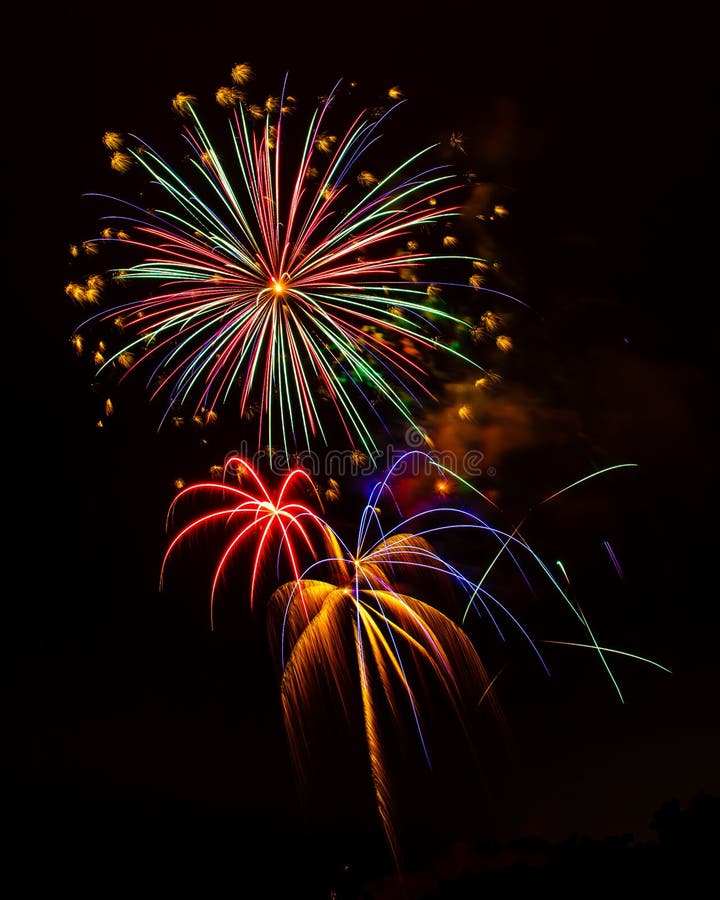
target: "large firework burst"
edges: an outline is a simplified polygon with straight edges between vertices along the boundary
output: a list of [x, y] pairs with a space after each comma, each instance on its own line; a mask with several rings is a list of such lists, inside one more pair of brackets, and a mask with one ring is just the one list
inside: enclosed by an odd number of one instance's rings
[[[469, 363], [456, 339], [472, 325], [443, 308], [441, 297], [448, 259], [463, 259], [443, 252], [458, 242], [446, 231], [461, 206], [450, 199], [463, 184], [448, 166], [432, 165], [430, 145], [391, 166], [379, 177], [368, 171], [366, 159], [401, 100], [394, 94], [387, 110], [364, 109], [334, 135], [328, 124], [340, 93], [340, 81], [296, 132], [296, 102], [285, 90], [259, 107], [248, 103], [239, 87], [222, 89], [216, 97], [228, 115], [229, 150], [221, 150], [201, 120], [194, 96], [179, 94], [173, 105], [182, 118], [187, 154], [177, 167], [140, 139], [112, 132], [104, 136], [115, 170], [139, 169], [161, 195], [153, 210], [111, 197], [125, 207], [89, 246], [117, 243], [123, 263], [108, 272], [132, 296], [82, 322], [78, 335], [101, 323], [116, 323], [123, 336], [119, 347], [95, 356], [101, 370], [119, 366], [129, 372], [144, 367], [152, 397], [164, 397], [166, 417], [179, 408], [214, 411], [235, 398], [241, 415], [255, 405], [258, 446], [278, 444], [286, 450], [342, 442], [370, 453], [378, 449], [377, 428], [388, 430], [388, 418], [411, 426], [418, 407], [433, 397], [426, 361], [439, 350]], [[93, 276], [68, 286], [69, 295], [80, 304], [99, 302], [109, 279]], [[418, 233], [429, 235], [430, 251], [420, 250]], [[476, 291], [472, 277], [464, 279], [464, 289]]]

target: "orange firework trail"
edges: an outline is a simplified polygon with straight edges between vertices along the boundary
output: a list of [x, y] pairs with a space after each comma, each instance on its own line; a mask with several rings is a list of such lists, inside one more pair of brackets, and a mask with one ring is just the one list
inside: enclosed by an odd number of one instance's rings
[[[317, 694], [328, 689], [348, 718], [354, 706], [360, 706], [376, 808], [395, 863], [400, 866], [399, 842], [393, 822], [393, 805], [385, 738], [386, 724], [413, 721], [423, 756], [430, 765], [430, 754], [423, 732], [423, 721], [438, 701], [438, 693], [463, 728], [470, 698], [474, 707], [483, 699], [501, 717], [486, 670], [470, 639], [453, 620], [431, 604], [398, 588], [399, 583], [411, 585], [414, 592], [431, 589], [434, 596], [452, 597], [455, 582], [467, 582], [454, 567], [441, 558], [424, 536], [395, 529], [364, 550], [371, 527], [380, 525], [375, 505], [388, 489], [388, 478], [374, 488], [361, 517], [356, 550], [352, 551], [337, 537], [343, 555], [316, 560], [299, 580], [280, 586], [274, 593], [268, 606], [268, 633], [281, 670], [281, 697], [283, 714], [293, 762], [301, 776], [311, 760], [311, 744], [308, 737], [313, 722], [326, 711]], [[307, 577], [316, 566], [332, 565], [335, 577], [332, 582]]]
[[[329, 686], [347, 714], [359, 692], [369, 762], [378, 813], [394, 859], [399, 865], [399, 846], [394, 826], [390, 779], [386, 761], [383, 723], [389, 715], [393, 722], [402, 721], [409, 712], [415, 722], [423, 753], [429, 763], [429, 754], [422, 731], [423, 701], [435, 696], [437, 687], [463, 724], [467, 698], [487, 695], [490, 683], [484, 667], [469, 638], [449, 618], [429, 604], [395, 589], [380, 565], [368, 558], [352, 560], [355, 572], [348, 581], [336, 584], [308, 579], [282, 586], [274, 593], [268, 610], [271, 641], [276, 650], [286, 642], [291, 648], [281, 679], [282, 709], [294, 764], [301, 774], [310, 759], [311, 747], [307, 735], [314, 719], [324, 712], [316, 699], [319, 686]], [[406, 557], [428, 557], [429, 545], [412, 535], [401, 535]]]

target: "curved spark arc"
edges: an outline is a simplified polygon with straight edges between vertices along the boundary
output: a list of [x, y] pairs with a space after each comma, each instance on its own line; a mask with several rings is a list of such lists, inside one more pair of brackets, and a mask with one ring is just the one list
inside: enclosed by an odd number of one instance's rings
[[[533, 506], [511, 533], [489, 526], [475, 514], [462, 510], [447, 510], [472, 520], [466, 527], [476, 527], [494, 534], [502, 543], [470, 595], [461, 621], [464, 625], [478, 592], [483, 592], [482, 585], [503, 553], [506, 551], [525, 578], [525, 572], [508, 548], [510, 544], [516, 544], [528, 553], [575, 616], [589, 636], [620, 700], [624, 702], [622, 691], [584, 613], [572, 601], [566, 591], [552, 573], [549, 567], [532, 548], [519, 531], [532, 511]], [[475, 494], [489, 500], [471, 484], [435, 460], [425, 451], [415, 449], [403, 454], [388, 471], [383, 481], [375, 486], [375, 500], [386, 489], [390, 478], [396, 468], [404, 463], [408, 456], [419, 455], [437, 467], [439, 471], [456, 479]], [[592, 479], [617, 470], [636, 467], [636, 463], [622, 463], [605, 467], [589, 474], [554, 492], [536, 505], [538, 507], [555, 499], [570, 490]], [[520, 624], [504, 606], [492, 598], [520, 629], [531, 645], [547, 672], [547, 667], [536, 645], [529, 637]], [[431, 510], [411, 517], [404, 522], [402, 527], [406, 528], [413, 521], [435, 512]], [[457, 528], [458, 524], [435, 527], [432, 531], [445, 531], [448, 527]], [[426, 530], [418, 533], [423, 534], [431, 533]], [[380, 521], [375, 517], [378, 526]]]
[[288, 496], [299, 480], [311, 486], [320, 505], [317, 489], [306, 471], [298, 468], [290, 470], [283, 478], [275, 494], [270, 491], [250, 462], [242, 457], [234, 456], [227, 460], [224, 469], [224, 477], [235, 471], [252, 480], [252, 490], [224, 482], [200, 482], [184, 488], [174, 499], [168, 512], [168, 523], [180, 501], [196, 495], [220, 495], [231, 503], [219, 509], [204, 513], [183, 526], [168, 544], [161, 565], [161, 588], [168, 563], [175, 550], [191, 535], [211, 524], [220, 523], [231, 529], [239, 518], [242, 524], [231, 535], [216, 564], [213, 575], [210, 596], [211, 627], [214, 627], [214, 612], [216, 592], [229, 562], [253, 532], [260, 534], [255, 543], [249, 582], [249, 607], [254, 609], [256, 592], [261, 578], [261, 565], [274, 538], [277, 551], [276, 566], [279, 572], [281, 556], [285, 556], [290, 568], [290, 574], [296, 582], [300, 580], [302, 555], [301, 546], [310, 555], [315, 554], [318, 541], [326, 551], [338, 548], [334, 534], [322, 517], [307, 505]]

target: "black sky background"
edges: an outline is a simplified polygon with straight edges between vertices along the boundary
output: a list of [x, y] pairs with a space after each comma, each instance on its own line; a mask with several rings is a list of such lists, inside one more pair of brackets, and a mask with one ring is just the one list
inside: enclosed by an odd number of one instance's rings
[[[157, 10], [72, 7], [11, 26], [5, 39], [24, 48], [6, 83], [13, 112], [6, 182], [12, 204], [4, 469], [11, 496], [6, 564], [2, 757], [7, 809], [23, 851], [76, 877], [90, 857], [113, 872], [140, 859], [161, 860], [157, 868], [241, 859], [240, 868], [277, 881], [281, 870], [329, 875], [344, 864], [381, 870], [388, 862], [351, 753], [309, 810], [297, 800], [280, 723], [276, 684], [259, 625], [240, 613], [228, 614], [227, 628], [208, 631], [206, 580], [184, 568], [183, 583], [157, 592], [165, 514], [176, 477], [205, 477], [181, 437], [156, 433], [157, 409], [138, 403], [101, 431], [95, 428], [98, 398], [68, 345], [77, 314], [62, 290], [72, 276], [66, 245], [86, 238], [90, 216], [80, 195], [107, 180], [101, 134], [118, 128], [152, 139], [174, 130], [169, 100], [179, 89], [210, 98], [235, 62], [248, 60], [270, 88], [288, 71], [302, 89], [323, 92], [340, 77], [407, 90], [413, 138], [464, 132], [479, 180], [503, 184], [514, 202], [502, 245], [523, 300], [541, 312], [555, 370], [598, 458], [639, 463], [637, 470], [552, 515], [536, 522], [534, 537], [552, 553], [566, 545], [582, 560], [584, 541], [596, 540], [595, 509], [611, 523], [614, 546], [621, 550], [626, 579], [609, 596], [585, 574], [588, 599], [610, 645], [647, 655], [674, 670], [669, 676], [638, 664], [617, 664], [627, 703], [620, 705], [598, 666], [579, 656], [555, 655], [552, 681], [520, 662], [499, 694], [510, 723], [511, 745], [498, 749], [492, 736], [485, 766], [442, 756], [436, 778], [398, 787], [410, 857], [438, 853], [454, 841], [536, 834], [554, 841], [573, 833], [649, 837], [652, 814], [664, 801], [718, 793], [717, 624], [712, 562], [715, 399], [708, 386], [715, 337], [708, 318], [715, 300], [709, 265], [710, 96], [703, 21], [685, 7], [682, 21], [662, 20], [658, 3], [594, 7], [364, 6], [342, 9], [213, 10], [163, 16]], [[572, 472], [543, 444], [503, 457], [517, 502]]]

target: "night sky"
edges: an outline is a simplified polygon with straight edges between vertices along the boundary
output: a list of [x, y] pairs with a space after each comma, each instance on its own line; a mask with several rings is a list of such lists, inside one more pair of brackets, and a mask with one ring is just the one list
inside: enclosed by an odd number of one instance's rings
[[[502, 12], [473, 5], [358, 5], [341, 14], [306, 6], [291, 15], [278, 9], [148, 16], [140, 7], [73, 7], [8, 29], [8, 40], [22, 43], [22, 61], [4, 81], [10, 97], [5, 178], [12, 202], [6, 342], [5, 478], [11, 489], [5, 596], [2, 771], [8, 810], [26, 872], [83, 881], [91, 870], [131, 876], [137, 861], [150, 861], [156, 878], [199, 870], [259, 876], [273, 897], [273, 884], [312, 882], [319, 898], [344, 866], [379, 877], [392, 870], [366, 789], [360, 756], [337, 735], [328, 735], [326, 780], [304, 805], [296, 792], [282, 728], [277, 688], [262, 624], [247, 613], [242, 591], [228, 605], [223, 627], [209, 631], [206, 573], [186, 565], [158, 592], [159, 567], [166, 541], [164, 517], [178, 477], [196, 481], [231, 448], [232, 429], [201, 450], [195, 435], [157, 429], [160, 410], [132, 388], [105, 429], [95, 428], [102, 399], [68, 342], [79, 316], [63, 289], [73, 275], [67, 245], [89, 238], [97, 216], [81, 195], [110, 183], [101, 135], [107, 130], [131, 131], [153, 142], [175, 133], [170, 100], [181, 89], [210, 99], [236, 62], [250, 61], [262, 86], [275, 91], [286, 72], [296, 93], [324, 93], [342, 76], [381, 92], [398, 83], [408, 96], [407, 149], [462, 131], [470, 169], [511, 211], [493, 233], [508, 288], [538, 313], [518, 324], [519, 345], [508, 361], [508, 387], [484, 432], [463, 431], [429, 408], [427, 425], [459, 447], [479, 440], [493, 465], [504, 502], [515, 512], [598, 466], [630, 461], [638, 465], [528, 519], [529, 542], [576, 565], [579, 592], [606, 644], [652, 658], [673, 670], [671, 675], [626, 659], [615, 664], [626, 702], [620, 703], [597, 659], [568, 648], [549, 648], [550, 680], [522, 653], [497, 683], [509, 733], [476, 735], [481, 753], [439, 749], [437, 770], [398, 783], [399, 824], [412, 869], [464, 842], [534, 836], [557, 842], [573, 834], [651, 839], [653, 813], [672, 798], [686, 806], [701, 792], [718, 796], [717, 611], [712, 589], [714, 396], [709, 389], [712, 302], [707, 225], [710, 108], [703, 21], [661, 22], [657, 4], [511, 7]], [[529, 607], [525, 611], [540, 637], [560, 623]], [[609, 538], [624, 570], [620, 580], [599, 552]], [[489, 663], [503, 659], [491, 641]]]

